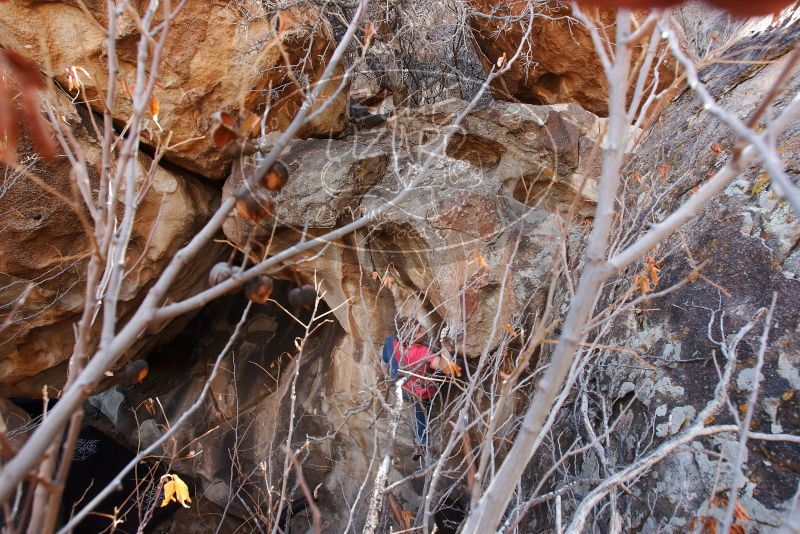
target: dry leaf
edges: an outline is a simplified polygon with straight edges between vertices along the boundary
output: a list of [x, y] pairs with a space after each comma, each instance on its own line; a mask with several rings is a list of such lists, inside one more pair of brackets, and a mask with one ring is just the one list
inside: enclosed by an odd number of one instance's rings
[[150, 110], [153, 120], [158, 127], [161, 132], [163, 129], [159, 123], [158, 119], [160, 111], [160, 105], [158, 99], [153, 95], [150, 100], [149, 106]]
[[497, 60], [496, 64], [497, 68], [502, 68], [506, 61], [507, 57], [505, 51]]
[[748, 514], [741, 503], [738, 499], [734, 507], [734, 517], [736, 521], [751, 521], [752, 519]]
[[646, 261], [646, 267], [648, 276], [654, 287], [658, 285], [660, 280], [660, 273], [661, 267], [660, 263], [656, 262], [652, 256], [647, 256]]
[[368, 48], [373, 40], [377, 33], [374, 25], [371, 21], [364, 26], [364, 48]]
[[251, 191], [247, 189], [243, 189], [240, 193], [236, 195], [236, 202], [235, 207], [238, 215], [250, 221], [254, 224], [257, 224], [273, 215], [275, 210], [274, 201], [270, 195], [265, 192], [255, 191]]
[[698, 527], [700, 527], [700, 534], [717, 534], [717, 527], [718, 521], [714, 517], [708, 516], [696, 516], [689, 522], [688, 527], [689, 532], [696, 532]]
[[476, 259], [481, 266], [488, 269], [489, 265], [485, 259], [482, 255], [480, 251], [476, 249]]
[[501, 323], [501, 327], [507, 331], [513, 337], [511, 338], [516, 338], [518, 335], [511, 326], [506, 322]]
[[643, 294], [649, 294], [652, 290], [649, 279], [646, 276], [636, 275], [634, 277], [634, 285], [637, 286], [639, 291]]
[[163, 486], [164, 498], [160, 506], [163, 507], [167, 506], [171, 502], [177, 502], [185, 508], [189, 508], [188, 503], [192, 503], [189, 493], [188, 485], [180, 479], [177, 474], [168, 474], [161, 477], [161, 481], [164, 483]]
[[274, 193], [279, 192], [283, 187], [287, 181], [289, 176], [288, 168], [282, 161], [278, 160], [271, 166], [260, 180], [260, 184]]
[[445, 375], [450, 376], [454, 376], [461, 377], [462, 373], [462, 368], [455, 362], [449, 360], [445, 358], [441, 358], [444, 362], [441, 370]]
[[215, 145], [219, 148], [223, 148], [237, 139], [242, 137], [239, 131], [236, 119], [230, 114], [219, 110], [212, 115], [213, 124], [211, 130], [211, 134]]
[[413, 520], [414, 514], [410, 510], [404, 509], [401, 512], [402, 521], [404, 522], [403, 528], [407, 530], [412, 529], [413, 524]]
[[149, 398], [144, 401], [144, 407], [147, 412], [150, 416], [155, 416], [156, 411], [155, 408], [155, 403], [153, 399]]

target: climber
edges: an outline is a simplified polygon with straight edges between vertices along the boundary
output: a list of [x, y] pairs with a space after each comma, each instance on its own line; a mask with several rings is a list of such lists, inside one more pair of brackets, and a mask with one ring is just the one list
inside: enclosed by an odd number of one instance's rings
[[406, 380], [403, 385], [404, 397], [415, 406], [415, 443], [414, 460], [421, 458], [422, 451], [427, 445], [427, 420], [431, 402], [438, 390], [437, 384], [430, 376], [432, 371], [439, 371], [450, 376], [461, 376], [461, 369], [452, 359], [447, 350], [435, 355], [426, 342], [427, 330], [423, 325], [415, 322], [408, 342], [402, 342], [395, 336], [390, 336], [385, 339], [382, 356], [382, 370], [392, 378], [396, 378], [399, 374], [406, 375]]

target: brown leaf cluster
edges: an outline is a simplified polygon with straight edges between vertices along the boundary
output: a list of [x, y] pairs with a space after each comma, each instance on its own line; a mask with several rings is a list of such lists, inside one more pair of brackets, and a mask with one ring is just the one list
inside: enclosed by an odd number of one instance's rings
[[[695, 516], [689, 523], [688, 527], [691, 532], [699, 532], [702, 534], [720, 534], [719, 530], [720, 528], [719, 522], [715, 517], [708, 515], [702, 515], [700, 516]], [[735, 502], [733, 517], [735, 523], [731, 525], [727, 534], [745, 534], [746, 530], [744, 526], [738, 523], [753, 521], [739, 500]], [[720, 492], [713, 497], [710, 504], [711, 507], [720, 509], [728, 507], [728, 498], [724, 493]]]
[[661, 266], [660, 262], [657, 262], [654, 257], [647, 255], [645, 262], [645, 269], [643, 273], [634, 276], [634, 285], [643, 295], [651, 292], [660, 282], [660, 276]]

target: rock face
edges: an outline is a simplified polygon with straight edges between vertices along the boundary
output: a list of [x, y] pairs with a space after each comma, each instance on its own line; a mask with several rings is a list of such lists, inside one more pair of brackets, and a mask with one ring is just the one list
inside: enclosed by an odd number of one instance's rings
[[[278, 273], [272, 303], [252, 306], [229, 348], [225, 348], [248, 303], [237, 293], [208, 304], [173, 340], [149, 352], [150, 375], [142, 385], [114, 387], [89, 399], [90, 422], [133, 448], [154, 443], [209, 388], [198, 409], [161, 448], [166, 460], [189, 484], [207, 531], [220, 516], [243, 532], [270, 530], [263, 515], [283, 492], [290, 501], [301, 497], [285, 447], [296, 455], [330, 532], [362, 529], [377, 464], [388, 445], [389, 425], [383, 400], [395, 401], [375, 366], [384, 336], [394, 332], [399, 318], [413, 316], [447, 327], [466, 369], [497, 346], [498, 331], [517, 333], [543, 313], [554, 268], [562, 262], [577, 276], [595, 201], [603, 119], [573, 104], [544, 105], [492, 102], [471, 111], [404, 203], [389, 208], [373, 225], [291, 261]], [[757, 167], [751, 167], [682, 232], [651, 253], [662, 269], [659, 291], [687, 279], [699, 265], [703, 276], [623, 315], [604, 333], [541, 449], [524, 474], [519, 503], [541, 482], [543, 492], [563, 490], [562, 511], [567, 518], [596, 481], [624, 468], [691, 424], [719, 383], [720, 345], [779, 295], [761, 378], [753, 372], [761, 324], [740, 344], [731, 402], [734, 411], [748, 410], [748, 394], [760, 383], [753, 430], [800, 435], [800, 224]], [[390, 198], [413, 179], [442, 139], [442, 132], [467, 105], [458, 99], [404, 111], [384, 125], [339, 138], [295, 140], [283, 156], [291, 178], [275, 199], [275, 217], [255, 227], [234, 212], [224, 223], [224, 239], [258, 259], [340, 226]], [[37, 282], [22, 310], [24, 317], [1, 341], [0, 376], [3, 394], [34, 395], [57, 374], [72, 344], [72, 325], [80, 309], [87, 244], [76, 216], [30, 182], [8, 171], [0, 193], [0, 270], [1, 302], [12, 302], [31, 281]], [[618, 243], [628, 242], [683, 202], [734, 152], [735, 137], [703, 111], [701, 103], [688, 90], [671, 103], [644, 137], [623, 173], [628, 201], [619, 211]], [[720, 502], [729, 497], [735, 436], [720, 434], [691, 442], [596, 509], [595, 531], [619, 519], [621, 532], [690, 532], [693, 519], [720, 516]], [[123, 307], [133, 306], [179, 247], [206, 218], [220, 194], [198, 180], [159, 166], [137, 223]], [[585, 35], [559, 18], [537, 22], [532, 53], [540, 67], [512, 71], [501, 89], [532, 102], [578, 101], [600, 114], [605, 111], [603, 79]], [[719, 34], [743, 39], [725, 52], [729, 60], [702, 71], [712, 94], [737, 115], [747, 117], [776, 79], [800, 33], [795, 22], [729, 27]], [[750, 439], [740, 500], [752, 532], [773, 532], [791, 506], [800, 476], [800, 445]], [[388, 476], [399, 509], [418, 511], [426, 474], [413, 460], [412, 413], [404, 410]], [[317, 283], [329, 319], [298, 347], [310, 311], [290, 307], [288, 290], [300, 283]], [[487, 66], [515, 46], [519, 27], [505, 27], [495, 43], [486, 36], [494, 20], [473, 19]], [[171, 157], [211, 176], [225, 169], [225, 159], [203, 142]], [[67, 165], [35, 161], [27, 146], [22, 163], [59, 192], [70, 194]], [[59, 32], [83, 14], [70, 3], [30, 3], [0, 6], [42, 18], [44, 13], [65, 14]], [[218, 254], [211, 248], [186, 270], [176, 296], [199, 290]], [[628, 296], [642, 263], [606, 285], [599, 311]], [[556, 529], [550, 500], [531, 509], [519, 531], [548, 532]], [[778, 144], [793, 180], [800, 166], [800, 127], [794, 125]], [[572, 457], [552, 473], [553, 454], [602, 434], [615, 424], [603, 446]], [[257, 154], [236, 160], [220, 195], [230, 197], [259, 160]], [[687, 30], [690, 48], [700, 53], [720, 20], [708, 18]], [[453, 421], [440, 397], [430, 429], [435, 443]], [[205, 29], [223, 4], [187, 2]], [[26, 427], [25, 414], [12, 414], [1, 400], [0, 428]], [[317, 16], [310, 10], [279, 22], [291, 44], [293, 23], [303, 26]], [[83, 121], [70, 113], [87, 155], [98, 150]], [[459, 478], [465, 469], [455, 463], [451, 502], [469, 502]], [[566, 284], [555, 291], [553, 317], [564, 318], [569, 294]], [[525, 410], [536, 375], [532, 371], [510, 411]], [[566, 234], [557, 214], [574, 207], [580, 225]], [[225, 109], [214, 88], [196, 101], [207, 110]], [[275, 105], [276, 128], [293, 115], [290, 99]], [[797, 74], [774, 107], [784, 107], [800, 87]], [[242, 87], [264, 89], [272, 78], [253, 80], [240, 73]], [[517, 8], [489, 0], [473, 0], [482, 10]], [[698, 22], [697, 6], [678, 12], [678, 20]], [[292, 529], [308, 528], [305, 512], [289, 522]], [[184, 114], [165, 96], [161, 113]], [[228, 99], [232, 111], [255, 109], [236, 98]], [[146, 336], [136, 353], [148, 352], [158, 336]], [[189, 43], [182, 68], [193, 63], [195, 41]], [[312, 126], [330, 135], [339, 121]], [[237, 57], [262, 58], [268, 47]], [[60, 63], [84, 57], [75, 48]], [[715, 424], [734, 420], [724, 411]], [[229, 37], [234, 27], [213, 29]], [[538, 365], [548, 363], [544, 347]], [[218, 373], [209, 378], [219, 354]]]
[[[436, 163], [430, 177], [415, 188], [408, 200], [382, 217], [380, 223], [355, 236], [349, 236], [294, 269], [294, 276], [307, 282], [321, 280], [329, 303], [346, 332], [375, 351], [391, 328], [395, 314], [429, 313], [431, 319], [442, 318], [457, 331], [470, 333], [462, 340], [467, 355], [481, 354], [497, 310], [491, 303], [505, 301], [498, 311], [500, 321], [510, 323], [521, 311], [543, 306], [545, 278], [552, 263], [557, 231], [551, 215], [559, 206], [565, 210], [583, 184], [579, 207], [585, 214], [593, 202], [599, 147], [594, 143], [603, 121], [575, 106], [536, 106], [499, 103], [480, 108], [470, 114]], [[391, 129], [385, 128], [338, 140], [296, 142], [283, 157], [290, 170], [289, 184], [275, 197], [278, 228], [274, 243], [275, 250], [295, 243], [304, 229], [313, 234], [327, 230], [392, 197], [416, 173], [427, 154], [440, 140], [443, 125], [448, 124], [467, 103], [453, 100], [397, 116], [394, 141], [397, 159], [393, 164]], [[228, 238], [242, 248], [250, 235], [258, 243], [265, 243], [273, 228], [271, 219], [252, 231], [249, 222], [233, 214], [223, 226]], [[236, 170], [222, 193], [229, 196], [245, 174]], [[376, 309], [364, 308], [362, 300], [380, 302]], [[425, 298], [410, 297], [417, 292]], [[463, 300], [452, 297], [462, 293]]]
[[[164, 132], [173, 132], [167, 158], [186, 168], [212, 178], [225, 178], [232, 158], [217, 148], [209, 135], [214, 112], [224, 111], [248, 120], [255, 114], [260, 115], [271, 102], [267, 125], [269, 131], [284, 129], [298, 109], [301, 98], [290, 77], [281, 54], [281, 45], [292, 65], [300, 65], [307, 52], [310, 59], [293, 74], [299, 80], [312, 83], [322, 72], [335, 47], [330, 24], [311, 7], [289, 9], [278, 14], [283, 40], [279, 42], [268, 13], [258, 3], [234, 5], [226, 1], [189, 0], [174, 21], [165, 44], [159, 69], [159, 80], [154, 92], [160, 108], [158, 121]], [[88, 13], [75, 2], [25, 2], [5, 2], [0, 5], [0, 44], [16, 49], [34, 58], [44, 71], [48, 59], [56, 79], [67, 88], [70, 69], [80, 78], [87, 99], [97, 111], [102, 111], [108, 81], [105, 33], [97, 24], [108, 24], [105, 2], [87, 2]], [[132, 98], [125, 86], [134, 87], [139, 30], [130, 14], [123, 11], [117, 19], [116, 30], [120, 72], [113, 115], [123, 125], [132, 110]], [[348, 100], [346, 90], [339, 93], [327, 110], [298, 134], [303, 137], [336, 135], [347, 126]], [[332, 80], [324, 92], [323, 98], [335, 93], [340, 80]], [[156, 125], [151, 124], [149, 130], [154, 139], [164, 135]]]
[[[659, 291], [683, 280], [700, 264], [704, 277], [621, 317], [607, 343], [622, 349], [601, 353], [586, 369], [589, 419], [598, 422], [621, 413], [618, 434], [605, 449], [607, 465], [594, 452], [583, 456], [566, 470], [584, 479], [603, 477], [604, 470], [617, 471], [695, 422], [696, 415], [705, 407], [720, 379], [715, 365], [726, 363], [716, 342], [730, 343], [731, 337], [769, 305], [775, 292], [778, 297], [763, 368], [759, 377], [760, 393], [750, 429], [766, 433], [800, 434], [797, 400], [800, 393], [800, 336], [797, 329], [800, 324], [800, 222], [787, 203], [779, 199], [758, 164], [748, 169], [678, 235], [651, 253], [662, 263]], [[629, 182], [631, 202], [626, 206], [633, 219], [651, 211], [668, 214], [728, 160], [737, 140], [727, 128], [703, 112], [701, 101], [688, 91], [667, 108], [656, 126], [650, 130], [623, 175], [641, 177], [641, 183]], [[624, 532], [679, 531], [700, 517], [721, 519], [730, 491], [737, 438], [729, 433], [697, 440], [669, 457], [638, 483], [618, 504]], [[728, 52], [738, 60], [703, 71], [713, 97], [738, 117], [749, 117], [775, 82], [800, 31], [796, 23], [774, 24], [762, 21], [728, 29], [742, 39]], [[746, 481], [737, 498], [751, 519], [740, 523], [749, 532], [775, 532], [792, 506], [799, 477], [800, 446], [793, 443], [750, 440], [744, 469]], [[740, 345], [733, 379], [731, 404], [741, 416], [749, 408], [749, 396], [757, 380], [753, 370], [764, 324], [762, 319]], [[777, 143], [789, 173], [797, 182], [800, 130], [796, 122]], [[552, 434], [561, 436], [563, 446], [587, 431], [580, 417], [566, 412]], [[643, 261], [611, 285], [623, 291], [631, 287], [631, 278], [644, 270]], [[784, 108], [800, 87], [797, 73], [774, 107]], [[527, 480], [537, 483], [552, 464], [542, 455]], [[733, 423], [733, 417], [725, 410], [713, 423]], [[571, 477], [552, 482], [554, 487], [576, 481]], [[653, 435], [654, 444], [640, 440], [643, 435]], [[611, 519], [607, 513], [598, 517], [598, 524]], [[601, 309], [612, 302], [602, 301]]]
[[[470, 0], [470, 5], [482, 15], [471, 16], [470, 23], [480, 59], [487, 73], [503, 55], [510, 59], [523, 43], [523, 54], [507, 73], [497, 79], [492, 87], [495, 98], [537, 104], [549, 104], [573, 102], [601, 116], [608, 114], [607, 83], [600, 60], [596, 53], [589, 33], [572, 18], [570, 4], [559, 0], [536, 3], [533, 27], [528, 40], [524, 39], [528, 26], [528, 6], [533, 4], [524, 1]], [[612, 11], [600, 10], [598, 25], [604, 28], [613, 43], [616, 14]], [[668, 59], [659, 70], [659, 88], [667, 87], [675, 77], [674, 60]], [[636, 49], [634, 59], [642, 52]]]
[[[323, 309], [333, 308], [335, 320], [314, 333], [299, 356], [295, 343], [304, 330], [273, 303], [253, 306], [200, 408], [164, 447], [163, 453], [184, 458], [172, 466], [189, 481], [202, 506], [225, 508], [249, 530], [264, 530], [251, 510], [277, 497], [285, 467], [283, 448], [287, 442], [293, 403], [295, 412], [290, 443], [301, 452], [304, 477], [311, 488], [317, 488], [318, 503], [329, 531], [342, 532], [350, 521], [360, 529], [367, 511], [364, 500], [350, 508], [363, 483], [370, 487], [375, 451], [382, 451], [390, 431], [375, 397], [386, 392], [377, 386], [376, 360], [383, 338], [392, 331], [396, 316], [429, 311], [470, 335], [461, 336], [463, 350], [472, 357], [481, 353], [503, 293], [506, 298], [498, 313], [502, 322], [541, 306], [558, 235], [550, 211], [571, 201], [582, 184], [581, 211], [593, 204], [593, 182], [583, 178], [596, 173], [595, 141], [603, 121], [574, 106], [535, 106], [498, 103], [472, 111], [429, 177], [407, 202], [369, 230], [334, 244], [320, 255], [288, 268], [284, 274], [292, 283], [277, 282], [273, 299], [289, 309], [287, 292], [296, 282], [318, 282], [324, 295]], [[441, 127], [466, 106], [457, 100], [399, 115], [395, 124], [398, 175], [393, 172], [391, 131], [385, 127], [338, 140], [297, 140], [284, 156], [291, 178], [276, 199], [279, 228], [274, 238], [274, 251], [295, 241], [303, 229], [312, 234], [328, 230], [392, 194], [412, 175], [441, 136]], [[146, 412], [147, 399], [158, 399], [170, 420], [187, 410], [203, 388], [211, 366], [229, 338], [246, 304], [241, 295], [231, 295], [207, 306], [179, 337], [152, 353], [150, 375], [142, 386], [114, 388], [91, 399], [92, 422], [131, 446], [152, 443], [164, 429], [163, 414]], [[403, 410], [389, 479], [395, 482], [413, 474], [420, 465], [412, 460], [413, 440], [411, 412]], [[224, 225], [227, 238], [242, 248], [250, 236], [256, 253], [272, 231], [272, 220], [254, 228], [234, 214]], [[393, 494], [402, 509], [420, 508], [417, 483], [401, 485]], [[238, 164], [222, 195], [228, 195], [243, 178]], [[231, 455], [235, 449], [240, 472], [231, 478]], [[291, 483], [287, 489], [290, 500], [302, 495]], [[291, 310], [303, 321], [308, 320], [309, 310]], [[293, 526], [307, 525], [307, 514], [299, 515]], [[507, 272], [499, 265], [507, 260], [511, 266]], [[459, 293], [463, 299], [446, 298]]]
[[[19, 163], [33, 178], [9, 168], [2, 167], [4, 174], [0, 196], [0, 211], [4, 215], [0, 232], [0, 301], [10, 308], [29, 287], [30, 292], [17, 312], [17, 318], [12, 326], [2, 334], [2, 355], [0, 359], [0, 383], [5, 395], [38, 396], [44, 383], [58, 389], [66, 379], [63, 364], [70, 355], [74, 341], [73, 326], [81, 313], [90, 244], [78, 217], [70, 206], [39, 185], [49, 186], [65, 198], [72, 198], [70, 164], [63, 154], [52, 163], [40, 161], [24, 139]], [[130, 266], [120, 296], [122, 316], [138, 302], [175, 253], [209, 217], [218, 199], [218, 193], [197, 181], [157, 166], [151, 183], [143, 197], [134, 226], [129, 256]], [[79, 117], [67, 98], [56, 100], [70, 124], [91, 168], [100, 163], [100, 150], [84, 118]], [[187, 270], [185, 275], [175, 287], [173, 296], [188, 295], [204, 286], [207, 270], [218, 253], [212, 246], [205, 258]], [[138, 157], [140, 188], [144, 183], [152, 161], [143, 154]], [[156, 338], [143, 339], [130, 355], [145, 353], [152, 348]]]

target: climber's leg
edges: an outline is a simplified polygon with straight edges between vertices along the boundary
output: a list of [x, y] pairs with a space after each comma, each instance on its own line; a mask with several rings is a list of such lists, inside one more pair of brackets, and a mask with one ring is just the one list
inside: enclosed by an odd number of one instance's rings
[[427, 445], [427, 411], [423, 402], [419, 401], [414, 401], [416, 424], [415, 433], [416, 443], [423, 447]]

